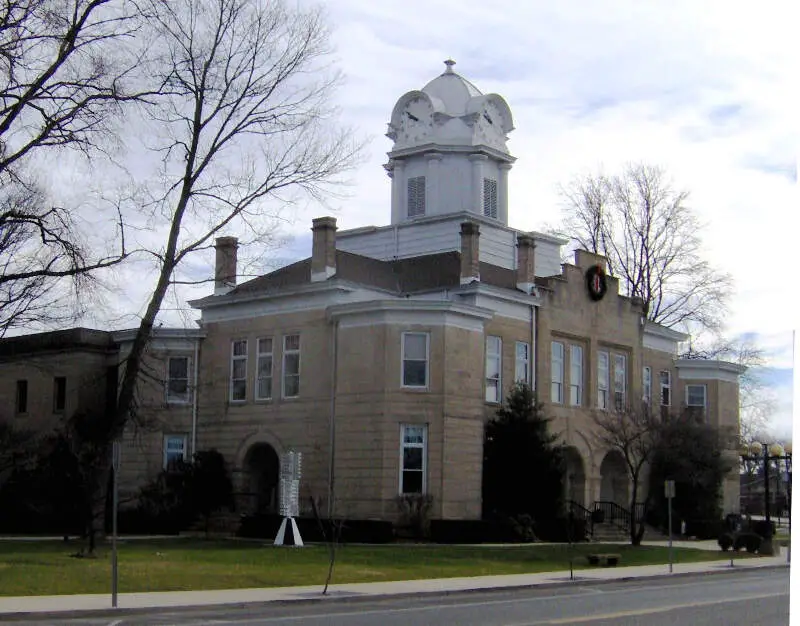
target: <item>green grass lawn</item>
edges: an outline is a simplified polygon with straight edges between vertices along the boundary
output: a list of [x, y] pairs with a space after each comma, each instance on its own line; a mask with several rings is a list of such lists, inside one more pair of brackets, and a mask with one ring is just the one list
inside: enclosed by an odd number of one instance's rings
[[[324, 584], [328, 562], [327, 547], [318, 545], [301, 548], [275, 548], [270, 543], [226, 540], [173, 539], [169, 540], [134, 540], [119, 543], [119, 591], [127, 592], [222, 589]], [[429, 578], [529, 573], [564, 570], [569, 568], [569, 547], [565, 545], [531, 545], [522, 546], [474, 546], [470, 547], [431, 545], [339, 546], [332, 583], [369, 582]], [[96, 559], [72, 558], [80, 544], [52, 541], [28, 542], [0, 541], [0, 596], [106, 593], [110, 591], [110, 545], [103, 544]], [[620, 553], [622, 566], [668, 563], [668, 548], [652, 546], [641, 547], [579, 544], [574, 546], [575, 568], [588, 568], [585, 555], [591, 553]], [[675, 563], [683, 563], [731, 558], [731, 553], [675, 548]], [[745, 554], [735, 554], [735, 558], [751, 558]]]

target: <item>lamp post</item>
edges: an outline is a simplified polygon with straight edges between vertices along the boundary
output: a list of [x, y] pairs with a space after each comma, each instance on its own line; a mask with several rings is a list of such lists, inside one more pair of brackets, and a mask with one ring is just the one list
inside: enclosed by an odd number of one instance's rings
[[790, 443], [785, 447], [778, 443], [754, 442], [750, 446], [744, 445], [740, 451], [740, 455], [743, 461], [763, 462], [764, 499], [765, 507], [764, 513], [767, 524], [771, 523], [770, 506], [770, 462], [776, 462], [776, 468], [779, 478], [780, 474], [780, 462], [783, 461], [786, 473], [787, 483], [787, 502], [789, 509], [789, 521], [791, 525], [791, 466], [792, 452]]

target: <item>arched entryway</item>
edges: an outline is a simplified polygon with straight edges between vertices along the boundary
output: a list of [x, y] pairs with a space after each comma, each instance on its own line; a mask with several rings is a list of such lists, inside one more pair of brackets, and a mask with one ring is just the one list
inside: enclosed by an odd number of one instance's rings
[[246, 506], [250, 514], [267, 513], [277, 513], [279, 503], [278, 499], [279, 459], [275, 449], [268, 443], [261, 442], [251, 445], [245, 456], [243, 465]]
[[564, 449], [564, 460], [566, 469], [565, 474], [565, 496], [567, 501], [573, 501], [585, 507], [585, 488], [586, 480], [583, 460], [578, 450], [574, 447], [569, 446]]
[[605, 455], [600, 467], [601, 479], [600, 501], [613, 502], [626, 509], [630, 506], [629, 497], [629, 483], [627, 470], [625, 462], [621, 454], [617, 450], [612, 450]]

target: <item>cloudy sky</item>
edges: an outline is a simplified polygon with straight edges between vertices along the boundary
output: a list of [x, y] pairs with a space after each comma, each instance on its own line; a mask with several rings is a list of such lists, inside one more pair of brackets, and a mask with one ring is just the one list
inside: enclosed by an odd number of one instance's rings
[[[770, 355], [768, 375], [780, 404], [773, 425], [784, 434], [792, 427], [792, 333], [798, 326], [797, 236], [800, 231], [800, 207], [797, 194], [797, 56], [792, 35], [797, 16], [787, 13], [788, 2], [733, 3], [713, 0], [656, 2], [626, 0], [495, 3], [475, 0], [406, 0], [399, 2], [336, 0], [327, 4], [338, 61], [347, 81], [337, 96], [344, 121], [370, 140], [364, 164], [354, 172], [348, 197], [327, 208], [311, 205], [297, 212], [284, 228], [294, 241], [274, 252], [273, 265], [310, 255], [310, 218], [334, 213], [341, 229], [389, 223], [389, 181], [382, 168], [391, 142], [383, 136], [394, 102], [407, 90], [418, 89], [444, 70], [443, 59], [456, 59], [455, 69], [484, 92], [503, 95], [512, 110], [516, 129], [510, 134], [509, 149], [518, 160], [510, 174], [509, 225], [526, 230], [541, 230], [561, 218], [557, 185], [599, 167], [612, 173], [629, 160], [663, 165], [679, 187], [690, 190], [690, 204], [705, 225], [703, 235], [709, 260], [736, 278], [727, 331], [731, 336], [750, 334]], [[193, 298], [209, 292], [206, 286], [184, 294]], [[177, 311], [163, 316], [166, 323], [178, 322]], [[135, 289], [129, 294], [131, 310], [137, 310]], [[204, 261], [210, 272], [211, 254]]]

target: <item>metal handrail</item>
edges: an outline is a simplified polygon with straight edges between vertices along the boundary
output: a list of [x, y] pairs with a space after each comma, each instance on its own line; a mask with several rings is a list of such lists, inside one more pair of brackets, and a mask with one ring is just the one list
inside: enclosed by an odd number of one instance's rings
[[594, 523], [592, 515], [592, 511], [585, 507], [581, 504], [573, 500], [569, 500], [567, 503], [570, 511], [573, 515], [578, 515], [579, 517], [583, 517], [586, 526], [589, 530], [590, 537], [594, 537]]

